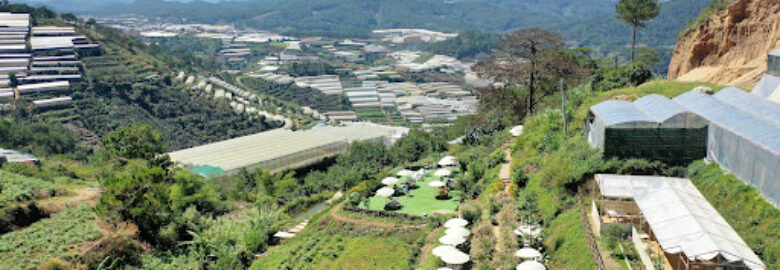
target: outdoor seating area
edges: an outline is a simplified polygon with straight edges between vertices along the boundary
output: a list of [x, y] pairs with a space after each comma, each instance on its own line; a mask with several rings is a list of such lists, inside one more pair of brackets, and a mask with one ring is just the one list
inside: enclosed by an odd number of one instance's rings
[[400, 169], [392, 176], [382, 179], [383, 185], [370, 200], [370, 210], [396, 211], [400, 213], [422, 216], [430, 216], [435, 214], [454, 213], [461, 198], [460, 192], [452, 190], [454, 186], [454, 176], [458, 174], [459, 170], [451, 167], [457, 164], [453, 157], [446, 157], [437, 163], [427, 168], [448, 167], [432, 170], [421, 168], [416, 170]]

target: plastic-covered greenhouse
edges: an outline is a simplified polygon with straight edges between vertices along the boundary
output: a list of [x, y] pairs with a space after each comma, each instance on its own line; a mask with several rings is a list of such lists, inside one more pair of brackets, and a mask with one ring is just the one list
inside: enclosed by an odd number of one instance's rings
[[602, 102], [590, 108], [590, 112], [586, 121], [586, 130], [590, 144], [595, 148], [603, 149], [606, 156], [614, 156], [622, 158], [644, 158], [658, 160], [676, 164], [688, 162], [705, 156], [707, 127], [705, 120], [669, 99], [663, 96], [652, 94], [632, 102], [613, 100]]
[[780, 205], [780, 136], [780, 125], [777, 118], [771, 120], [769, 116], [776, 112], [779, 105], [769, 102], [759, 103], [751, 96], [737, 93], [730, 90], [725, 90], [723, 94], [712, 96], [692, 91], [677, 97], [674, 101], [710, 121], [708, 132], [707, 155], [708, 159], [715, 161], [722, 167], [759, 191], [768, 201], [776, 206]]
[[763, 98], [769, 99], [780, 104], [780, 49], [779, 49], [769, 54], [768, 59], [768, 69], [758, 84], [751, 93]]

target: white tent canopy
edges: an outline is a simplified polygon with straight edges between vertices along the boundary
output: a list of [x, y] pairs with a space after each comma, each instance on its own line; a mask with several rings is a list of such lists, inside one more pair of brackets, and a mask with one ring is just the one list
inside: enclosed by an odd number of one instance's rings
[[445, 228], [464, 227], [468, 225], [468, 221], [464, 219], [458, 218], [452, 218], [445, 222], [444, 226]]
[[522, 135], [523, 131], [523, 125], [519, 125], [514, 127], [509, 131], [513, 137], [517, 137], [521, 135]]
[[546, 270], [546, 267], [542, 264], [536, 261], [525, 261], [517, 266], [515, 270]]
[[749, 269], [758, 270], [766, 269], [765, 265], [752, 250], [709, 203], [689, 180], [682, 179], [686, 181], [658, 181], [649, 186], [646, 192], [634, 198], [637, 205], [643, 214], [663, 250], [668, 253], [675, 254], [680, 253], [692, 261], [708, 261], [720, 256], [731, 262], [743, 262]]
[[384, 187], [377, 190], [376, 194], [379, 196], [387, 198], [392, 196], [394, 194], [394, 190], [392, 188]]
[[436, 180], [437, 181], [433, 181], [427, 184], [430, 186], [433, 187], [442, 187], [446, 185], [444, 182]]
[[439, 242], [446, 245], [456, 246], [462, 244], [466, 242], [466, 238], [459, 235], [447, 234], [439, 238]]
[[448, 245], [443, 245], [437, 247], [432, 250], [432, 254], [438, 257], [444, 256], [443, 255], [443, 254], [451, 252], [458, 251], [455, 247]]
[[441, 177], [446, 177], [451, 175], [453, 173], [449, 170], [445, 169], [439, 169], [441, 170], [437, 170], [434, 174], [434, 176]]
[[397, 173], [398, 176], [410, 176], [414, 173], [412, 171], [405, 169], [402, 170]]
[[398, 178], [392, 177], [386, 177], [380, 182], [385, 185], [391, 185], [396, 184], [399, 180]]
[[460, 265], [464, 264], [470, 260], [470, 256], [456, 249], [452, 249], [454, 250], [446, 250], [440, 257], [441, 260], [447, 264], [452, 265]]
[[280, 231], [276, 233], [275, 232], [274, 237], [281, 238], [285, 239], [292, 238], [296, 235], [288, 232]]
[[520, 249], [514, 253], [514, 255], [520, 258], [527, 259], [541, 258], [542, 256], [541, 252], [535, 249], [525, 247], [527, 248], [524, 248]]
[[451, 156], [444, 156], [438, 163], [438, 165], [444, 167], [453, 166], [457, 164], [456, 159], [455, 157]]
[[454, 235], [464, 237], [468, 237], [470, 234], [469, 230], [466, 229], [462, 227], [454, 227], [446, 229], [445, 234], [448, 235]]

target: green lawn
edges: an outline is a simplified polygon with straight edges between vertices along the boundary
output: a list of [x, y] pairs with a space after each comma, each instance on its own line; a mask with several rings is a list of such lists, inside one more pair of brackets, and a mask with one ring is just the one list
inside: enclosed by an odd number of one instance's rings
[[[401, 202], [403, 206], [400, 210], [394, 211], [397, 212], [415, 215], [421, 215], [425, 214], [432, 215], [435, 210], [446, 210], [455, 211], [462, 195], [457, 191], [450, 191], [450, 199], [446, 200], [439, 200], [435, 198], [437, 192], [437, 188], [428, 185], [429, 182], [440, 179], [435, 176], [430, 176], [417, 183], [419, 188], [410, 190], [410, 195], [404, 196], [392, 197]], [[371, 198], [370, 210], [383, 210], [384, 205], [390, 200], [383, 197], [375, 196]]]

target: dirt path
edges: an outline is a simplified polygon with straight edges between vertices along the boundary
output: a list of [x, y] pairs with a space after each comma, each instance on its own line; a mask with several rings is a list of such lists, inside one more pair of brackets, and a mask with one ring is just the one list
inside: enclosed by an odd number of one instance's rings
[[504, 182], [505, 187], [505, 191], [509, 191], [509, 186], [512, 182], [511, 177], [511, 167], [512, 159], [511, 146], [513, 142], [513, 139], [509, 139], [501, 148], [505, 151], [505, 161], [502, 165], [499, 175], [500, 179]]
[[329, 211], [328, 215], [335, 220], [340, 222], [349, 223], [362, 226], [382, 228], [391, 229], [396, 227], [396, 225], [391, 223], [386, 223], [375, 221], [368, 220], [356, 219], [351, 218], [342, 216], [337, 213], [342, 208], [343, 204], [340, 204], [333, 208]]
[[433, 230], [427, 235], [426, 239], [426, 243], [421, 249], [421, 253], [419, 262], [417, 268], [414, 269], [419, 270], [423, 270], [423, 265], [427, 259], [430, 255], [435, 244], [438, 243], [438, 239], [436, 239], [439, 230], [443, 229], [442, 228], [438, 228]]
[[[503, 249], [502, 250], [504, 238], [501, 234], [501, 231], [499, 226], [493, 226], [492, 229], [493, 234], [495, 241], [496, 239], [494, 249], [496, 255], [502, 253]], [[495, 262], [498, 258], [498, 255], [493, 258]]]

